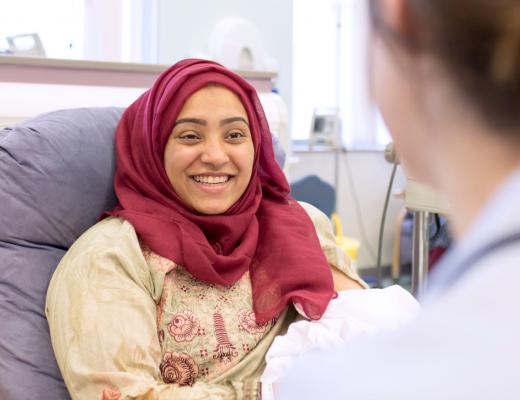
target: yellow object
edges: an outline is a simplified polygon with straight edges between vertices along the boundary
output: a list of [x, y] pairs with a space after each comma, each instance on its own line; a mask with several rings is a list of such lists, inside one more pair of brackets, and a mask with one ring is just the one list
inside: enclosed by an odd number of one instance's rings
[[341, 221], [337, 213], [334, 212], [331, 217], [334, 228], [336, 243], [339, 247], [343, 249], [344, 251], [353, 261], [357, 261], [359, 249], [361, 245], [360, 241], [354, 238], [346, 236], [343, 236], [343, 229]]

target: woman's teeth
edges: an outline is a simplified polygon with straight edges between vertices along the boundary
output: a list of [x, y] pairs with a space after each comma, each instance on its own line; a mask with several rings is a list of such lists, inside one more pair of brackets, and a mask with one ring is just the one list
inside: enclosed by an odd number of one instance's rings
[[200, 183], [207, 184], [221, 184], [227, 182], [230, 178], [231, 177], [227, 175], [225, 176], [205, 176], [202, 175], [198, 176], [193, 176], [194, 180]]

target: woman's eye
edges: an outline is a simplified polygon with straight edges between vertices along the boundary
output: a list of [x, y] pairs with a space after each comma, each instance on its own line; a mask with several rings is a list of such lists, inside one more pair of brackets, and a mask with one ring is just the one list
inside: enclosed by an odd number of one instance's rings
[[230, 139], [234, 140], [244, 138], [245, 136], [242, 132], [238, 131], [231, 131], [233, 132], [229, 132], [227, 137]]
[[194, 133], [186, 133], [179, 135], [178, 138], [183, 141], [196, 141], [200, 139], [198, 134]]

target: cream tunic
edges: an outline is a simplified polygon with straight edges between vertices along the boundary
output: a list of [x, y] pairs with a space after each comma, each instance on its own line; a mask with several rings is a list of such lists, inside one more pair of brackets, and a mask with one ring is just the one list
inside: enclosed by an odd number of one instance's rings
[[[256, 324], [252, 307], [251, 285], [248, 272], [232, 286], [226, 287], [199, 281], [180, 266], [152, 252], [140, 242], [131, 224], [119, 218], [109, 218], [97, 224], [80, 237], [60, 262], [48, 289], [46, 310], [54, 352], [66, 385], [73, 399], [255, 399], [258, 395], [259, 379], [265, 367], [265, 355], [275, 337], [286, 332], [289, 324], [297, 319], [297, 312], [290, 306], [274, 320], [260, 326]], [[315, 225], [322, 248], [331, 265], [363, 284], [351, 269], [343, 252], [335, 244], [331, 226], [326, 216], [312, 206], [302, 203]]]

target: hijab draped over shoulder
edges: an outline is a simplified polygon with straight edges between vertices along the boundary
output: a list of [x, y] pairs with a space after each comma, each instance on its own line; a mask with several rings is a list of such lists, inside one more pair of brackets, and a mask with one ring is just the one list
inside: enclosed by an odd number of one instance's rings
[[[182, 266], [196, 278], [211, 283], [228, 286], [237, 281], [249, 270], [252, 286], [253, 306], [258, 324], [277, 316], [291, 302], [300, 305], [311, 320], [320, 318], [334, 294], [332, 275], [319, 243], [313, 224], [304, 210], [289, 194], [290, 188], [281, 169], [275, 160], [270, 131], [262, 108], [254, 88], [242, 78], [219, 64], [207, 60], [188, 59], [177, 63], [162, 73], [151, 88], [125, 110], [116, 131], [116, 164], [115, 189], [119, 204], [107, 214], [128, 220], [132, 224], [141, 240], [154, 252]], [[247, 188], [238, 201], [222, 215], [207, 215], [199, 213], [186, 204], [174, 191], [163, 166], [165, 147], [183, 105], [190, 95], [209, 84], [220, 85], [234, 92], [240, 99], [247, 113], [255, 151], [252, 176]]]

